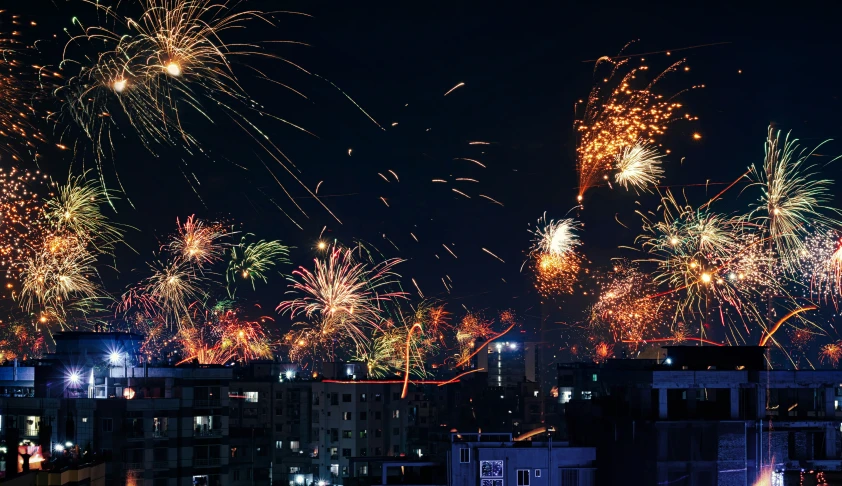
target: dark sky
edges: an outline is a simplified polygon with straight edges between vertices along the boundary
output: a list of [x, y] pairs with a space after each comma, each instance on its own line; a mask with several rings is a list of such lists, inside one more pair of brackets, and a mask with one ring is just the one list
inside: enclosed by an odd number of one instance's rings
[[[309, 76], [280, 61], [247, 61], [270, 77], [307, 95], [306, 100], [275, 84], [257, 80], [246, 66], [235, 66], [244, 86], [266, 111], [308, 129], [315, 137], [263, 116], [252, 118], [295, 163], [309, 188], [324, 180], [319, 192], [344, 224], [339, 225], [230, 122], [220, 115], [212, 125], [198, 118], [187, 121], [211, 156], [190, 157], [182, 151], [165, 149], [153, 158], [126, 129], [114, 163], [134, 208], [122, 204], [116, 218], [141, 230], [128, 238], [142, 255], [120, 254], [122, 278], [127, 280], [174, 227], [175, 219], [192, 214], [241, 222], [243, 230], [294, 244], [294, 265], [309, 265], [319, 232], [346, 244], [361, 239], [388, 256], [408, 259], [401, 271], [409, 291], [414, 277], [426, 296], [481, 309], [513, 307], [526, 316], [541, 315], [527, 276], [519, 272], [531, 239], [527, 227], [545, 212], [549, 218], [563, 218], [575, 204], [574, 135], [572, 130], [574, 102], [587, 96], [592, 80], [593, 59], [617, 53], [628, 41], [640, 39], [628, 53], [674, 50], [672, 56], [646, 55], [654, 69], [684, 57], [691, 71], [674, 73], [661, 86], [667, 94], [694, 85], [706, 85], [680, 97], [699, 122], [675, 124], [662, 141], [672, 152], [665, 165], [668, 184], [730, 182], [762, 158], [766, 127], [771, 123], [812, 144], [828, 138], [842, 138], [839, 93], [841, 40], [834, 34], [839, 11], [803, 4], [718, 7], [707, 3], [677, 7], [615, 7], [605, 3], [531, 2], [304, 2], [248, 1], [239, 6], [302, 11], [313, 16], [277, 15], [276, 29], [263, 27], [236, 34], [254, 40], [297, 40], [310, 45], [273, 44], [269, 48], [314, 74]], [[658, 201], [599, 186], [586, 194], [586, 210], [569, 213], [582, 220], [585, 253], [598, 266], [613, 256], [629, 255], [616, 247], [631, 244], [640, 220], [633, 213], [635, 200], [652, 209]], [[41, 1], [51, 17], [46, 23], [70, 28], [70, 15], [91, 15], [81, 2]], [[279, 278], [259, 295], [265, 306], [278, 304], [285, 285]], [[268, 163], [310, 217], [296, 210], [261, 164]], [[66, 173], [68, 160], [48, 160], [44, 165], [58, 180]], [[475, 177], [480, 183], [432, 184], [432, 178]], [[326, 79], [342, 89], [386, 130], [381, 130]], [[704, 202], [704, 188], [687, 191], [690, 202]], [[198, 198], [183, 174], [196, 174]], [[300, 230], [273, 205], [273, 200], [302, 226]], [[453, 158], [481, 159], [487, 169]], [[500, 208], [477, 195], [489, 195], [506, 205]], [[842, 175], [837, 163], [826, 170], [829, 177]], [[447, 294], [441, 278], [453, 279], [452, 294]], [[442, 94], [461, 81], [466, 85], [444, 98]], [[832, 154], [842, 153], [837, 141], [826, 148]], [[454, 186], [472, 196], [469, 200], [449, 190]], [[487, 146], [468, 146], [468, 140], [493, 142]], [[496, 253], [505, 265], [483, 252], [482, 247]], [[633, 230], [625, 230], [615, 222], [615, 215]], [[565, 302], [576, 310], [587, 302]], [[702, 134], [701, 142], [690, 139], [694, 131]], [[679, 51], [683, 47], [727, 43]], [[459, 258], [449, 255], [442, 245], [450, 247]]]

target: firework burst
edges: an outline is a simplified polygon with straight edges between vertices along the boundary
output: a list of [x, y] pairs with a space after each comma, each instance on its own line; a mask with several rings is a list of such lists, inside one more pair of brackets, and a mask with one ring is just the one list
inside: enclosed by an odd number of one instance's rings
[[615, 158], [615, 168], [617, 172], [614, 179], [625, 189], [633, 188], [637, 191], [651, 192], [651, 188], [662, 178], [664, 173], [661, 164], [662, 155], [649, 145], [642, 143], [637, 143], [630, 146], [624, 146]]
[[[647, 85], [639, 86], [637, 79], [643, 76], [649, 67], [643, 65], [635, 68], [627, 69], [631, 58], [615, 61], [607, 57], [598, 59], [594, 72], [601, 70], [603, 65], [610, 66], [610, 75], [598, 79], [589, 95], [581, 117], [575, 121], [574, 127], [578, 135], [577, 152], [577, 168], [579, 175], [579, 201], [581, 201], [585, 192], [602, 178], [607, 178], [606, 174], [623, 151], [640, 143], [654, 143], [655, 139], [664, 135], [670, 123], [680, 119], [694, 119], [688, 115], [679, 115], [682, 104], [667, 100], [653, 92], [653, 88], [664, 75], [676, 69], [683, 61], [675, 63], [659, 74]], [[649, 178], [655, 176], [650, 166]]]
[[761, 187], [761, 194], [748, 218], [758, 223], [772, 240], [775, 250], [781, 261], [788, 270], [794, 270], [800, 255], [807, 250], [804, 240], [811, 228], [834, 227], [839, 222], [825, 213], [839, 213], [828, 205], [832, 199], [832, 181], [818, 178], [817, 165], [810, 161], [821, 144], [812, 150], [801, 149], [797, 139], [790, 139], [788, 133], [782, 140], [780, 132], [775, 132], [770, 126], [766, 142], [766, 154], [762, 169], [752, 165], [751, 172], [752, 186]]
[[222, 225], [218, 223], [206, 223], [190, 215], [183, 225], [177, 220], [178, 232], [168, 245], [169, 250], [184, 260], [200, 267], [211, 264], [221, 259], [224, 252], [224, 248], [220, 240], [227, 235]]
[[324, 318], [341, 319], [348, 326], [358, 323], [376, 327], [381, 318], [382, 304], [398, 298], [405, 298], [407, 293], [390, 289], [397, 281], [398, 276], [393, 268], [403, 260], [391, 259], [370, 266], [355, 259], [351, 249], [332, 248], [327, 258], [316, 258], [313, 272], [300, 266], [290, 278], [292, 293], [301, 294], [297, 297], [280, 303], [276, 310], [282, 313], [289, 312], [293, 317], [302, 313], [309, 317], [314, 315]]
[[288, 263], [289, 248], [278, 241], [270, 241], [262, 240], [252, 243], [247, 243], [244, 237], [240, 244], [233, 246], [226, 276], [229, 286], [229, 293], [232, 285], [238, 280], [245, 280], [250, 281], [253, 289], [257, 280], [267, 283], [268, 271], [280, 264]]

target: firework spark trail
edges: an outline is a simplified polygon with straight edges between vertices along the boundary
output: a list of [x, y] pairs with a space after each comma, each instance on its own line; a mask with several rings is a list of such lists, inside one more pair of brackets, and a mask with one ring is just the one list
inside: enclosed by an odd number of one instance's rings
[[594, 70], [595, 74], [602, 64], [608, 64], [611, 68], [610, 76], [597, 80], [589, 95], [582, 116], [574, 122], [574, 127], [578, 135], [577, 152], [577, 168], [579, 175], [578, 201], [582, 201], [584, 193], [610, 169], [615, 159], [625, 147], [633, 146], [639, 142], [654, 143], [655, 138], [664, 135], [669, 124], [680, 119], [693, 119], [688, 115], [681, 116], [678, 112], [683, 106], [679, 103], [664, 100], [662, 96], [654, 94], [652, 89], [664, 75], [676, 69], [683, 61], [676, 62], [659, 74], [647, 86], [640, 88], [634, 87], [634, 80], [649, 68], [645, 65], [631, 69], [618, 80], [618, 75], [628, 63], [628, 59], [617, 61], [604, 57], [597, 60]]
[[475, 350], [470, 354], [457, 362], [456, 367], [460, 367], [467, 363], [472, 358], [492, 342], [508, 333], [512, 329], [516, 326], [517, 322], [512, 322], [508, 328], [499, 333], [494, 335], [482, 344]]
[[[104, 6], [95, 0], [82, 0], [96, 11], [98, 24], [85, 26], [75, 17], [74, 22], [81, 30], [66, 42], [60, 68], [67, 70], [78, 69], [54, 94], [65, 102], [60, 114], [69, 117], [91, 143], [103, 186], [103, 163], [114, 156], [113, 133], [120, 125], [114, 115], [119, 114], [132, 128], [143, 145], [155, 155], [157, 145], [180, 147], [191, 153], [207, 153], [198, 139], [189, 132], [187, 120], [194, 118], [214, 123], [212, 108], [221, 112], [238, 126], [268, 154], [331, 215], [338, 219], [295, 173], [293, 163], [245, 113], [255, 113], [259, 116], [276, 120], [307, 133], [305, 129], [287, 120], [263, 111], [260, 104], [247, 94], [234, 73], [232, 60], [260, 57], [279, 60], [309, 75], [308, 71], [288, 60], [268, 52], [256, 43], [226, 42], [228, 34], [255, 24], [274, 25], [268, 14], [257, 10], [235, 11], [236, 2], [229, 0], [140, 0], [138, 16], [125, 11], [120, 4], [115, 8]], [[281, 188], [296, 206], [283, 183], [272, 173]]]

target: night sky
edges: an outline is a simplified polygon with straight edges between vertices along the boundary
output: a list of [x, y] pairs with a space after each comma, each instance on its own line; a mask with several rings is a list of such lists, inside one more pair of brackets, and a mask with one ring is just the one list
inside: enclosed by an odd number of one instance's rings
[[[247, 61], [250, 65], [307, 96], [303, 98], [276, 84], [258, 79], [246, 65], [234, 66], [245, 88], [269, 112], [307, 130], [311, 135], [267, 117], [252, 117], [299, 169], [297, 174], [311, 189], [324, 180], [318, 193], [344, 224], [337, 223], [225, 116], [215, 117], [213, 125], [197, 117], [186, 122], [210, 155], [191, 156], [179, 149], [162, 149], [154, 157], [125, 129], [113, 167], [105, 166], [105, 179], [116, 188], [115, 169], [133, 206], [121, 201], [115, 220], [138, 228], [126, 237], [138, 254], [123, 248], [117, 255], [119, 274], [104, 277], [117, 285], [139, 279], [145, 262], [175, 227], [175, 220], [192, 214], [239, 223], [240, 229], [293, 245], [293, 264], [310, 266], [319, 234], [347, 245], [360, 240], [385, 255], [409, 260], [399, 267], [405, 289], [415, 292], [410, 278], [415, 278], [425, 296], [483, 311], [512, 307], [533, 325], [540, 316], [539, 299], [521, 268], [530, 244], [529, 226], [545, 213], [550, 218], [576, 217], [584, 223], [584, 251], [596, 267], [616, 256], [635, 257], [619, 245], [631, 245], [640, 225], [634, 201], [654, 210], [658, 199], [605, 187], [592, 188], [585, 196], [585, 210], [574, 210], [577, 181], [574, 163], [574, 104], [591, 90], [594, 59], [618, 53], [628, 41], [639, 39], [626, 53], [673, 52], [644, 55], [654, 70], [684, 57], [691, 70], [672, 73], [658, 88], [669, 94], [694, 85], [706, 85], [679, 98], [700, 121], [676, 123], [661, 141], [671, 152], [665, 163], [667, 185], [732, 182], [752, 163], [761, 163], [767, 125], [791, 131], [809, 146], [828, 138], [842, 139], [839, 63], [842, 42], [835, 33], [839, 11], [806, 8], [804, 3], [720, 8], [703, 3], [691, 7], [569, 6], [562, 2], [527, 3], [461, 2], [306, 2], [248, 1], [239, 6], [304, 12], [313, 16], [276, 15], [277, 28], [260, 27], [241, 34], [250, 40], [296, 40], [310, 45], [272, 44], [267, 48], [314, 74], [308, 75], [279, 60]], [[39, 36], [58, 26], [70, 28], [70, 16], [92, 13], [81, 2], [41, 1]], [[252, 298], [268, 308], [276, 306], [287, 284], [279, 277]], [[58, 181], [66, 177], [71, 159], [55, 156], [42, 161], [42, 167]], [[570, 297], [562, 304], [564, 320], [580, 320], [588, 300]], [[686, 188], [688, 200], [698, 205], [723, 186]], [[297, 210], [262, 166], [268, 164], [310, 217]], [[432, 178], [474, 177], [480, 183], [434, 184]], [[842, 177], [839, 161], [824, 169], [827, 177]], [[842, 142], [831, 142], [821, 153], [842, 154]], [[384, 128], [379, 128], [337, 88], [343, 90]], [[440, 280], [447, 275], [454, 281], [449, 295]], [[477, 195], [489, 195], [506, 206], [495, 205]], [[466, 84], [444, 98], [443, 94], [461, 81]], [[486, 169], [455, 157], [481, 160]], [[482, 251], [483, 247], [501, 257], [505, 265]], [[301, 226], [301, 230], [275, 206], [275, 202]], [[451, 192], [451, 186], [464, 191], [471, 200]], [[487, 141], [492, 145], [470, 146], [468, 141]]]

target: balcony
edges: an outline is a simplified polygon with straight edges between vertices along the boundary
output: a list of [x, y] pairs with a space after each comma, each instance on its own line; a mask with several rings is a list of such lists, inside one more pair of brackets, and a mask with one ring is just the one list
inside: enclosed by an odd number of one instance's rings
[[207, 467], [220, 466], [221, 460], [220, 458], [198, 458], [194, 460], [194, 466], [199, 467]]
[[204, 430], [194, 430], [194, 437], [221, 437], [221, 429], [206, 429]]
[[167, 438], [168, 436], [168, 431], [166, 430], [160, 430], [156, 431], [153, 431], [153, 438], [158, 439]]
[[213, 399], [209, 400], [205, 399], [199, 400], [201, 399], [192, 400], [195, 407], [221, 407], [221, 401], [218, 399]]

